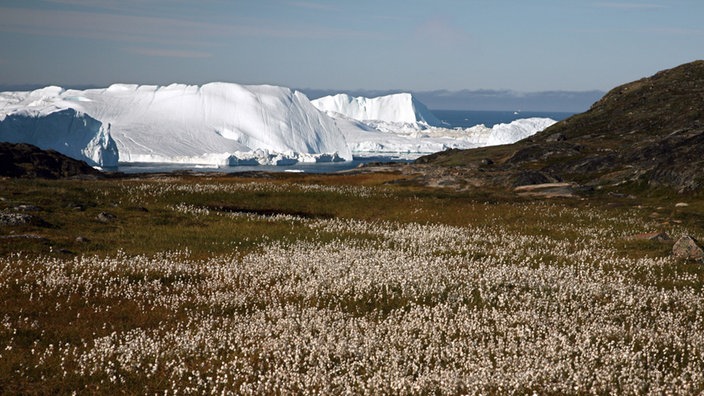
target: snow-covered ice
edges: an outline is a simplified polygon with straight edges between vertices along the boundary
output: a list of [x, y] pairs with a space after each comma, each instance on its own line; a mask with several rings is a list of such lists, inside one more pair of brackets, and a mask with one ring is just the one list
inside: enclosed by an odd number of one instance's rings
[[[116, 84], [104, 89], [93, 89], [81, 91], [50, 87], [30, 92], [8, 92], [0, 94], [0, 140], [35, 144], [42, 148], [51, 148], [98, 166], [115, 166], [119, 163], [144, 162], [232, 165], [241, 164], [287, 164], [300, 162], [351, 160], [352, 156], [344, 137], [332, 119], [316, 109], [302, 93], [285, 88], [272, 86], [249, 86], [227, 83], [213, 83], [200, 86], [175, 84], [161, 87], [156, 86]], [[96, 139], [88, 139], [92, 132]]]
[[399, 93], [375, 98], [353, 97], [346, 94], [339, 94], [320, 98], [312, 101], [313, 105], [319, 109], [332, 114], [337, 113], [350, 118], [361, 121], [378, 121], [405, 124], [420, 124], [426, 126], [442, 126], [442, 124], [428, 108], [409, 93]]
[[498, 124], [490, 128], [480, 124], [469, 128], [450, 128], [438, 119], [420, 102], [408, 93], [403, 93], [374, 98], [352, 97], [345, 94], [324, 97], [311, 102], [336, 120], [337, 125], [343, 132], [355, 156], [394, 154], [392, 155], [404, 155], [409, 158], [453, 148], [465, 149], [491, 145], [508, 144], [530, 136], [552, 125], [555, 121], [548, 118], [530, 118], [516, 120], [508, 124]]
[[428, 154], [453, 148], [466, 149], [494, 145], [509, 144], [530, 136], [542, 130], [555, 123], [551, 118], [535, 118], [519, 119], [507, 124], [498, 124], [490, 128], [481, 124], [468, 128], [454, 128], [428, 127], [424, 129], [416, 129], [409, 125], [380, 122], [364, 122], [343, 118], [336, 118], [337, 125], [342, 130], [355, 156], [392, 154], [405, 156], [412, 159], [424, 154]]
[[128, 163], [175, 163], [214, 166], [255, 165], [289, 165], [297, 163], [333, 162], [351, 160], [352, 156], [399, 155], [410, 158], [451, 148], [470, 148], [488, 145], [511, 143], [531, 135], [554, 123], [550, 118], [523, 119], [489, 128], [481, 125], [463, 129], [447, 127], [411, 94], [403, 93], [374, 98], [351, 97], [341, 94], [310, 101], [304, 94], [287, 88], [266, 85], [252, 86], [229, 83], [211, 83], [201, 86], [174, 84], [167, 86], [116, 84], [104, 89], [68, 90], [53, 86], [29, 92], [0, 92], [0, 141], [31, 143], [46, 149], [53, 149], [96, 166], [111, 167]]

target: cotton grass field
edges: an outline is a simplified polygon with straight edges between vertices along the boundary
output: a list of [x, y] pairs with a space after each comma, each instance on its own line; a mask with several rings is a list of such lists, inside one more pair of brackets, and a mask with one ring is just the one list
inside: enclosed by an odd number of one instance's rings
[[413, 188], [384, 183], [394, 175], [256, 178], [175, 176], [94, 181], [50, 181], [2, 180], [0, 193], [2, 213], [30, 213], [32, 220], [20, 225], [0, 225], [0, 394], [437, 394], [442, 395], [485, 394], [701, 394], [704, 390], [704, 265], [673, 259], [669, 254], [672, 244], [631, 238], [638, 234], [662, 230], [675, 237], [685, 233], [701, 236], [701, 200], [689, 196], [689, 207], [655, 198], [600, 196], [583, 200], [535, 200]]

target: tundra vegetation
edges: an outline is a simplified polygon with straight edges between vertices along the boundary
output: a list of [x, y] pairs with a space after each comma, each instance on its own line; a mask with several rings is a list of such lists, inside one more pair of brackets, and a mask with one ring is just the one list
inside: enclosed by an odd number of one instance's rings
[[462, 192], [414, 187], [397, 181], [395, 172], [353, 175], [240, 177], [176, 175], [95, 180], [41, 180], [3, 179], [0, 188], [0, 393], [44, 394], [97, 393], [163, 394], [697, 394], [704, 392], [704, 266], [673, 258], [669, 253], [673, 243], [631, 238], [639, 234], [658, 231], [677, 237], [683, 234], [702, 236], [704, 201], [696, 195], [676, 196], [662, 191], [639, 197], [600, 191], [585, 199], [533, 199], [500, 192]]

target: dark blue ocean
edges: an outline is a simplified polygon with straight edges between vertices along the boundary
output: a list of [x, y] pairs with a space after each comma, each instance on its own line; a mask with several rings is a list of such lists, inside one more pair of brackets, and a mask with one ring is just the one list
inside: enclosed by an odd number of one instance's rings
[[[253, 171], [280, 172], [331, 173], [344, 170], [352, 169], [364, 163], [375, 162], [409, 162], [407, 158], [387, 156], [389, 157], [355, 157], [353, 161], [334, 163], [305, 163], [288, 166], [230, 166], [226, 167], [208, 166], [199, 166], [184, 164], [131, 164], [119, 166], [118, 171], [126, 173], [147, 173], [181, 171], [210, 172], [232, 173]], [[446, 110], [431, 110], [436, 117], [447, 124], [451, 128], [466, 128], [481, 124], [490, 127], [502, 123], [509, 123], [517, 119], [537, 117], [554, 119], [560, 121], [574, 114], [573, 113], [555, 112], [472, 111]]]

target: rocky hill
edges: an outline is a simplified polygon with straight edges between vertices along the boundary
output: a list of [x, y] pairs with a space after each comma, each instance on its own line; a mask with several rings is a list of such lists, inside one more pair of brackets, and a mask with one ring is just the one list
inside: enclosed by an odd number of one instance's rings
[[73, 159], [52, 150], [42, 150], [35, 146], [27, 144], [17, 144], [4, 142], [0, 142], [0, 176], [7, 177], [23, 177], [30, 178], [35, 177], [51, 179], [63, 178], [81, 176], [89, 176], [93, 177], [100, 176], [101, 172], [91, 167], [84, 162]]
[[704, 106], [704, 61], [700, 60], [657, 73], [653, 76], [620, 86], [610, 91], [586, 112], [571, 117], [529, 138], [510, 145], [444, 152], [420, 158], [417, 163], [450, 166], [467, 177], [489, 184], [501, 184], [510, 186], [565, 181], [593, 187], [618, 185], [665, 186], [681, 192], [704, 190]]

